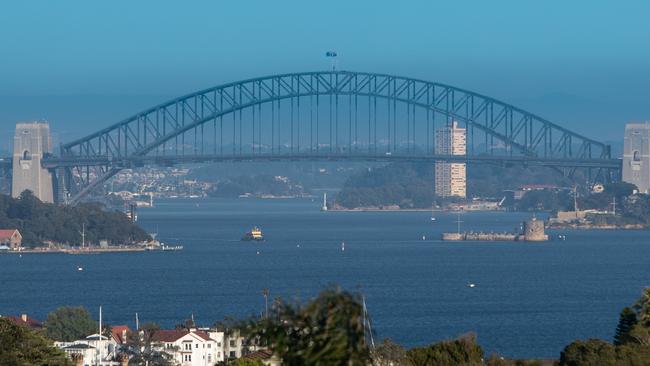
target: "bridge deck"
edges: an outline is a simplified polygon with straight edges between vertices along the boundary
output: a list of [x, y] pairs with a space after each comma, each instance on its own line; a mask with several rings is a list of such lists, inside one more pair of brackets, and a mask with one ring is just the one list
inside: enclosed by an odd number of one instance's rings
[[383, 162], [428, 162], [432, 164], [436, 161], [467, 163], [478, 163], [482, 162], [541, 166], [620, 169], [621, 165], [621, 159], [598, 159], [560, 158], [513, 156], [480, 155], [476, 156], [448, 155], [425, 155], [381, 154], [334, 154], [304, 153], [300, 154], [263, 154], [203, 155], [163, 156], [148, 156], [132, 157], [121, 160], [115, 160], [106, 156], [90, 157], [50, 158], [44, 160], [43, 165], [48, 168], [67, 167], [83, 165], [112, 166], [123, 168], [135, 167], [147, 165], [173, 165], [187, 163], [245, 161], [253, 162], [258, 161], [356, 161]]

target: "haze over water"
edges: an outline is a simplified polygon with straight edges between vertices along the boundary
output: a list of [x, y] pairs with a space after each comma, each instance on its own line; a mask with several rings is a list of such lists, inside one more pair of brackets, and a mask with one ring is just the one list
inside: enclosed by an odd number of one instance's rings
[[[139, 223], [168, 244], [184, 244], [183, 252], [82, 255], [0, 255], [0, 315], [27, 313], [39, 319], [60, 305], [84, 305], [96, 314], [99, 304], [103, 306], [106, 322], [133, 326], [136, 311], [143, 322], [155, 321], [169, 328], [194, 314], [198, 324], [209, 325], [227, 316], [242, 317], [261, 313], [264, 301], [260, 291], [269, 287], [272, 297], [304, 300], [330, 284], [340, 284], [344, 289], [364, 292], [378, 341], [386, 336], [406, 346], [422, 345], [474, 331], [485, 351], [516, 357], [558, 357], [563, 347], [574, 339], [597, 338], [612, 339], [620, 309], [634, 302], [650, 278], [648, 235], [647, 231], [566, 231], [567, 241], [554, 240], [540, 244], [504, 243], [445, 243], [438, 240], [442, 231], [455, 231], [457, 218], [454, 214], [436, 213], [437, 221], [430, 221], [431, 212], [379, 212], [375, 213], [319, 212], [320, 200], [180, 199], [158, 201], [154, 209], [140, 209]], [[461, 216], [463, 230], [513, 231], [529, 215], [517, 213], [468, 213]], [[253, 225], [259, 225], [267, 238], [266, 243], [242, 243], [238, 238]]]

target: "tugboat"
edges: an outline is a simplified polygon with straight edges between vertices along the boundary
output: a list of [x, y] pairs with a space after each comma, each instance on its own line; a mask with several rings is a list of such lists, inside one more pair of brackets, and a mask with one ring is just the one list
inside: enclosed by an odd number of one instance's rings
[[254, 226], [251, 230], [245, 233], [241, 240], [244, 241], [264, 241], [264, 238], [260, 228], [256, 226]]

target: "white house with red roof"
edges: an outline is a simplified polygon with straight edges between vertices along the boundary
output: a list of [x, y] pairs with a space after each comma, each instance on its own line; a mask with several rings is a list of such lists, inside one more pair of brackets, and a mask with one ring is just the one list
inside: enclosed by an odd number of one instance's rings
[[17, 229], [0, 229], [0, 245], [4, 245], [8, 246], [12, 250], [17, 250], [21, 248], [22, 242], [22, 236]]
[[71, 357], [75, 355], [80, 355], [84, 365], [96, 365], [100, 364], [103, 366], [119, 366], [119, 345], [113, 337], [101, 336], [98, 334], [92, 334], [81, 340], [77, 340], [72, 342], [55, 341], [54, 345], [62, 350]]
[[153, 340], [159, 349], [173, 356], [174, 360], [178, 365], [185, 366], [201, 366], [212, 365], [217, 362], [217, 342], [209, 336], [207, 332], [196, 330], [183, 330], [158, 330], [153, 335]]
[[127, 335], [131, 332], [130, 328], [126, 325], [114, 325], [116, 326], [111, 326], [111, 333], [112, 337], [116, 344], [122, 345], [126, 344], [127, 339]]

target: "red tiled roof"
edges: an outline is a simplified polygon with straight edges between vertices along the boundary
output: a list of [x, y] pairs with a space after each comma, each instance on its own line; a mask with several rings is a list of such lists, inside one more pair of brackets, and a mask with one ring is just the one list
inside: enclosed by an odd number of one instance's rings
[[207, 333], [203, 331], [194, 331], [196, 332], [192, 332], [197, 335], [203, 339], [207, 341], [211, 340], [211, 339]]
[[127, 341], [125, 335], [130, 332], [130, 328], [128, 326], [124, 325], [117, 325], [111, 327], [112, 336], [118, 343], [123, 344]]
[[174, 342], [184, 336], [190, 333], [186, 330], [157, 330], [153, 335], [153, 341], [164, 342]]
[[23, 315], [25, 316], [7, 316], [6, 318], [11, 321], [18, 325], [33, 328], [42, 328], [42, 323], [39, 321], [29, 317], [30, 316]]
[[159, 330], [154, 333], [153, 337], [153, 341], [164, 342], [174, 342], [181, 338], [190, 333], [194, 334], [200, 338], [207, 341], [212, 340], [207, 333], [202, 331], [193, 331], [191, 332], [187, 330]]
[[10, 239], [16, 231], [18, 229], [0, 229], [0, 239]]
[[242, 358], [246, 359], [255, 360], [265, 360], [269, 359], [273, 356], [273, 352], [269, 350], [258, 350], [242, 357]]

